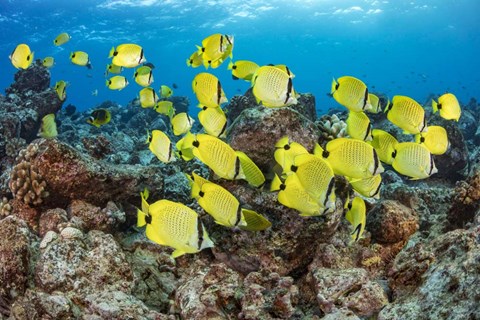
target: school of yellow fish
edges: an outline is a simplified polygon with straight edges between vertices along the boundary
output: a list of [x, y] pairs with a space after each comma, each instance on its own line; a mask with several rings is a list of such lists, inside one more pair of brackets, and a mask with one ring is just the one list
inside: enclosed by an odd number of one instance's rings
[[[301, 216], [312, 217], [336, 211], [335, 176], [344, 176], [354, 191], [354, 198], [345, 202], [345, 218], [351, 225], [351, 242], [359, 241], [364, 231], [366, 222], [366, 206], [363, 198], [379, 198], [383, 163], [392, 167], [395, 171], [412, 179], [425, 179], [437, 172], [433, 155], [443, 155], [449, 148], [447, 132], [442, 126], [428, 126], [424, 108], [410, 97], [397, 95], [385, 103], [377, 96], [369, 92], [364, 82], [352, 76], [343, 76], [332, 81], [330, 95], [341, 105], [350, 110], [346, 121], [349, 138], [337, 138], [321, 146], [317, 144], [312, 154], [300, 144], [285, 136], [276, 143], [274, 157], [279, 166], [270, 185], [270, 191], [276, 192], [280, 203], [299, 212]], [[208, 72], [197, 73], [192, 82], [192, 89], [197, 98], [200, 110], [198, 117], [205, 133], [190, 133], [195, 120], [184, 112], [176, 114], [172, 102], [167, 99], [173, 95], [173, 90], [164, 84], [157, 92], [151, 85], [154, 81], [153, 65], [146, 60], [143, 48], [136, 44], [121, 44], [110, 50], [111, 63], [107, 65], [105, 75], [116, 74], [105, 81], [110, 90], [123, 90], [130, 82], [121, 74], [124, 68], [137, 68], [134, 72], [134, 81], [142, 87], [138, 96], [141, 108], [151, 108], [169, 118], [173, 135], [182, 136], [174, 145], [166, 133], [159, 130], [148, 132], [146, 142], [150, 151], [163, 163], [196, 158], [210, 168], [216, 177], [228, 180], [245, 180], [253, 188], [262, 188], [265, 183], [265, 176], [247, 154], [234, 149], [224, 140], [228, 120], [221, 106], [228, 101], [218, 77]], [[188, 67], [217, 68], [230, 58], [227, 68], [232, 71], [232, 78], [250, 82], [256, 102], [271, 109], [295, 105], [299, 96], [293, 86], [294, 73], [285, 65], [260, 65], [250, 60], [233, 60], [234, 36], [213, 33], [204, 39], [186, 61]], [[145, 189], [141, 194], [141, 207], [137, 213], [137, 227], [145, 227], [147, 238], [161, 245], [172, 247], [174, 258], [187, 253], [195, 253], [214, 246], [197, 212], [181, 203], [163, 200], [148, 204], [149, 191]], [[270, 221], [261, 214], [244, 207], [227, 189], [192, 172], [186, 175], [191, 187], [191, 196], [219, 225], [250, 231], [260, 231], [271, 227]], [[432, 101], [432, 110], [444, 119], [459, 121], [462, 110], [454, 94], [447, 93]], [[400, 142], [388, 132], [371, 126], [367, 113], [378, 113], [383, 109], [391, 123], [403, 130], [403, 134], [414, 135], [411, 142]], [[26, 44], [19, 44], [9, 57], [15, 68], [28, 69], [35, 55]], [[38, 136], [45, 138], [58, 136], [54, 113], [44, 116]], [[105, 109], [93, 110], [86, 122], [97, 128], [110, 123], [111, 113]], [[70, 54], [72, 64], [92, 68], [87, 52], [75, 51]], [[67, 81], [58, 81], [54, 87], [60, 101], [66, 99]], [[53, 40], [55, 46], [63, 45], [72, 38], [66, 33], [62, 33]], [[48, 69], [54, 65], [54, 57], [45, 57], [41, 63]]]

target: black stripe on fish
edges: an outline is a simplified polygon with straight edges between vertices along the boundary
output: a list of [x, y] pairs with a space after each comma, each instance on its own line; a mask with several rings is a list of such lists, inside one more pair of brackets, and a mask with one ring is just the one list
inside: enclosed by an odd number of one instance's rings
[[235, 227], [238, 226], [238, 225], [241, 221], [241, 213], [242, 215], [240, 204], [237, 209], [236, 218], [236, 220], [234, 225]]
[[421, 130], [420, 128], [420, 132], [424, 132], [423, 131], [427, 125], [427, 122], [426, 115], [424, 115], [423, 124]]
[[140, 64], [144, 56], [144, 52], [142, 47], [140, 54], [140, 57], [138, 61], [138, 64]]
[[397, 154], [397, 150], [395, 149], [392, 153], [392, 158], [395, 158]]
[[237, 155], [235, 162], [235, 173], [233, 179], [234, 179], [239, 175], [240, 171], [240, 161], [238, 156]]
[[387, 113], [391, 110], [393, 106], [393, 102], [391, 102], [387, 105], [386, 105], [385, 109], [385, 113]]
[[430, 165], [429, 176], [431, 175], [434, 167], [434, 161], [433, 156], [434, 155], [430, 154]]
[[326, 206], [328, 200], [331, 193], [332, 193], [334, 186], [334, 180], [335, 180], [332, 176], [332, 179], [330, 181], [328, 186], [326, 195], [323, 205]]
[[362, 223], [358, 224], [354, 231], [353, 230], [352, 235], [356, 234], [355, 238], [355, 242], [358, 241], [358, 240], [360, 236], [360, 232], [362, 227]]
[[194, 142], [193, 140], [192, 146], [198, 148], [200, 144], [199, 143], [196, 139]]
[[375, 197], [378, 193], [379, 195], [381, 184], [382, 186], [382, 181], [380, 181], [380, 183], [377, 188], [375, 192], [371, 195], [371, 197]]
[[375, 174], [376, 173], [379, 166], [379, 161], [378, 156], [375, 150], [376, 149], [373, 149], [374, 165], [374, 169], [373, 174]]
[[288, 67], [286, 66], [285, 65], [286, 72], [289, 76], [290, 78], [291, 74], [291, 73]]
[[368, 97], [368, 88], [366, 88], [364, 98], [362, 110], [366, 110], [365, 109], [367, 105]]
[[224, 37], [223, 34], [220, 38], [220, 43], [219, 52], [223, 52], [222, 48], [223, 46], [223, 41]]
[[292, 90], [292, 80], [293, 79], [289, 78], [287, 86], [287, 90], [286, 97], [284, 103], [285, 104], [286, 104], [290, 97], [290, 94]]
[[217, 81], [217, 104], [220, 105], [221, 95], [222, 89], [220, 81]]
[[145, 220], [146, 224], [151, 224], [152, 220], [152, 218], [149, 214], [145, 213], [144, 212], [145, 216]]
[[298, 169], [298, 167], [294, 165], [292, 165], [290, 169], [292, 172], [296, 172]]
[[326, 150], [325, 149], [322, 153], [322, 157], [324, 158], [328, 158], [329, 156], [329, 152]]
[[172, 157], [173, 151], [173, 145], [171, 142], [169, 145], [168, 160], [170, 161]]
[[227, 126], [227, 122], [226, 121], [221, 130], [221, 131], [218, 136], [219, 138], [225, 131]]
[[[153, 72], [151, 71], [150, 70], [148, 81], [148, 83], [151, 83], [152, 75], [153, 77]], [[125, 80], [126, 82], [126, 77]]]
[[203, 234], [203, 225], [201, 221], [199, 215], [197, 218], [197, 226], [198, 240], [198, 244], [197, 242], [198, 247], [196, 248], [200, 249], [202, 247], [203, 239], [204, 241]]
[[371, 123], [369, 123], [367, 127], [366, 133], [363, 140], [365, 141], [369, 135], [369, 134], [371, 130]]

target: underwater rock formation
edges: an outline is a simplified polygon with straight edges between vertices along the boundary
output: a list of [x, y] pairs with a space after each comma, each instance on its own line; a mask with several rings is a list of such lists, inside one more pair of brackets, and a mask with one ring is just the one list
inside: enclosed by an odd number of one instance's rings
[[295, 141], [305, 146], [308, 150], [313, 151], [314, 146], [318, 139], [318, 130], [313, 122], [298, 112], [291, 108], [287, 108], [271, 109], [260, 106], [255, 108], [249, 108], [241, 113], [232, 125], [227, 129], [227, 137], [233, 149], [242, 151], [248, 155], [262, 171], [267, 172], [271, 170], [275, 163], [273, 155], [275, 150], [275, 145], [278, 140], [287, 134], [290, 138], [290, 141]]

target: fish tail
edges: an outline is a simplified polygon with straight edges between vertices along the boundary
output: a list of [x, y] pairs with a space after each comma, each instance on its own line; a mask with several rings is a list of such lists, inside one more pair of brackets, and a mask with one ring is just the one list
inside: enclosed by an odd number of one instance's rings
[[142, 227], [146, 225], [146, 218], [145, 220], [146, 215], [143, 211], [137, 208], [137, 227]]
[[233, 69], [233, 65], [234, 65], [232, 61], [230, 59], [230, 61], [227, 67], [228, 70], [232, 70]]
[[281, 185], [282, 183], [280, 179], [276, 173], [275, 176], [272, 182], [270, 187], [270, 191], [277, 191], [281, 189]]
[[334, 96], [332, 95], [338, 90], [339, 84], [334, 77], [332, 81], [332, 82], [330, 95]]
[[114, 55], [115, 51], [115, 47], [112, 47], [109, 53], [109, 54], [108, 58], [112, 58]]
[[433, 98], [432, 101], [432, 105], [433, 113], [436, 113], [438, 110], [438, 104]]

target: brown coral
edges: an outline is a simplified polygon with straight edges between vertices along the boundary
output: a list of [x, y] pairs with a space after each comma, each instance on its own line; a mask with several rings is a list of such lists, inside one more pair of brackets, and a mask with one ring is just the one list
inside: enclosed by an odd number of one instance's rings
[[26, 143], [25, 139], [19, 138], [11, 138], [13, 139], [8, 139], [5, 144], [5, 152], [7, 156], [13, 159], [17, 156], [20, 150], [25, 147]]
[[316, 123], [320, 131], [320, 135], [322, 139], [327, 141], [332, 140], [336, 138], [343, 137], [347, 136], [346, 129], [346, 123], [339, 118], [336, 114], [331, 115], [325, 115], [320, 118]]
[[12, 210], [12, 207], [9, 200], [5, 197], [3, 197], [0, 201], [0, 218], [10, 215]]
[[480, 207], [480, 169], [477, 169], [464, 181], [457, 182], [455, 189], [454, 196], [452, 200], [453, 204], [448, 214], [449, 229], [462, 228], [468, 223], [472, 221], [476, 211], [478, 211]]
[[15, 198], [16, 199], [21, 201], [28, 205], [32, 205], [35, 206], [41, 204], [44, 198], [48, 196], [48, 192], [46, 190], [46, 183], [35, 167], [31, 164], [30, 160], [35, 156], [38, 150], [38, 146], [35, 144], [30, 144], [27, 148], [22, 150], [16, 160], [17, 164], [13, 167], [9, 184], [10, 189]]

